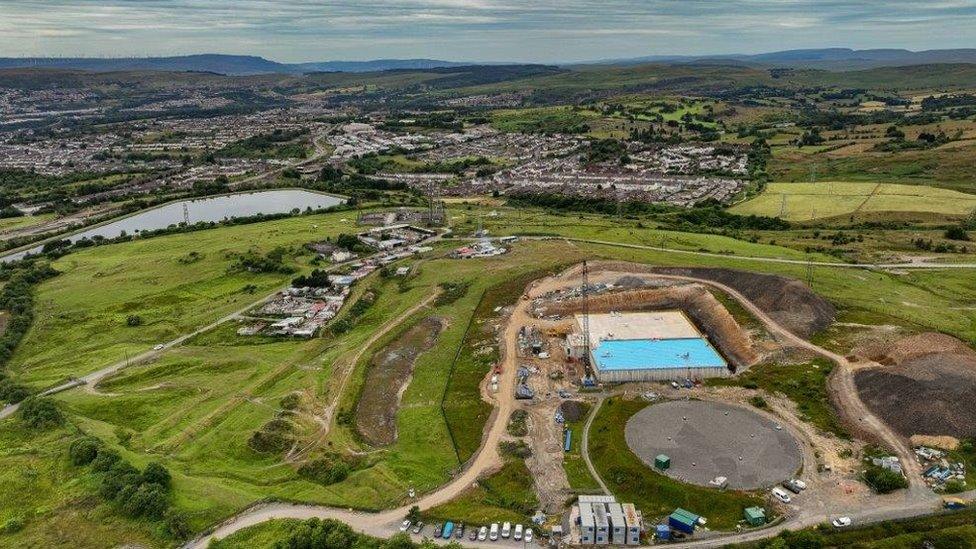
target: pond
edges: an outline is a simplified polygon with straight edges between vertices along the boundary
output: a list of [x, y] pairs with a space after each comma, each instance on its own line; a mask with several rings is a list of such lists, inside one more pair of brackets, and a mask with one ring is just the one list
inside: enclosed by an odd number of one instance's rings
[[[188, 220], [189, 224], [201, 222], [216, 222], [232, 218], [248, 217], [260, 214], [277, 214], [290, 212], [295, 209], [304, 210], [308, 208], [315, 210], [338, 205], [344, 202], [342, 198], [299, 189], [286, 189], [254, 192], [178, 201], [144, 211], [79, 232], [61, 237], [74, 242], [84, 238], [92, 238], [96, 236], [112, 239], [125, 234], [137, 234], [142, 231], [163, 229]], [[40, 252], [41, 246], [31, 248], [0, 257], [0, 261], [7, 262], [21, 259], [28, 254]]]

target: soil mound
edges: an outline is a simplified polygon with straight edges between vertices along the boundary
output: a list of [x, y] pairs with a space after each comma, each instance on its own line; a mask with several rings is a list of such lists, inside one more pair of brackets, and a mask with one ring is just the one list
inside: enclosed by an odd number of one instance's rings
[[584, 403], [577, 401], [565, 401], [561, 403], [559, 410], [567, 422], [575, 422], [582, 419], [588, 407]]
[[807, 339], [817, 332], [826, 328], [832, 323], [836, 315], [836, 309], [830, 302], [815, 293], [802, 282], [787, 277], [721, 268], [665, 268], [651, 268], [650, 272], [681, 276], [688, 276], [709, 280], [726, 285], [740, 292], [772, 318], [798, 336]]
[[874, 359], [888, 367], [861, 370], [855, 373], [855, 381], [861, 398], [869, 408], [905, 437], [921, 435], [963, 438], [976, 436], [976, 359], [976, 353], [962, 341], [944, 334], [924, 333], [889, 342], [876, 344], [857, 349], [857, 353]]

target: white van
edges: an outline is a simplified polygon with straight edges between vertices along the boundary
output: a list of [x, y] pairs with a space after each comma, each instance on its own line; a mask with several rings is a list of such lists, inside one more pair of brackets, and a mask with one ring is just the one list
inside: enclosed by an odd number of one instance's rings
[[502, 527], [501, 534], [502, 538], [507, 539], [510, 537], [511, 533], [511, 523], [509, 522], [505, 522]]
[[791, 499], [789, 495], [786, 491], [779, 487], [772, 488], [772, 495], [780, 501], [786, 504], [790, 503]]
[[518, 523], [515, 527], [514, 532], [514, 540], [519, 542], [522, 538], [523, 534], [523, 525], [519, 524]]
[[497, 541], [499, 536], [499, 527], [498, 523], [494, 523], [490, 525], [489, 538], [492, 541]]

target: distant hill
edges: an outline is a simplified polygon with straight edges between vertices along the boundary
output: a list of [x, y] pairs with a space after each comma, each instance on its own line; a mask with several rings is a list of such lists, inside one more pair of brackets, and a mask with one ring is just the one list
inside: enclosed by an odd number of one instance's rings
[[868, 69], [872, 68], [932, 64], [976, 63], [976, 48], [915, 51], [903, 49], [874, 49], [858, 50], [847, 48], [826, 48], [822, 49], [799, 49], [749, 55], [729, 54], [690, 56], [648, 56], [624, 59], [601, 60], [598, 64], [621, 65], [635, 65], [649, 63], [676, 64], [710, 62], [779, 67], [810, 68], [839, 71]]
[[264, 74], [297, 74], [317, 72], [372, 72], [399, 69], [427, 69], [467, 65], [471, 64], [428, 59], [389, 59], [366, 61], [331, 61], [291, 64], [275, 62], [256, 56], [209, 54], [187, 56], [132, 58], [0, 58], [0, 69], [11, 68], [48, 68], [105, 72], [135, 71], [206, 72], [238, 76]]

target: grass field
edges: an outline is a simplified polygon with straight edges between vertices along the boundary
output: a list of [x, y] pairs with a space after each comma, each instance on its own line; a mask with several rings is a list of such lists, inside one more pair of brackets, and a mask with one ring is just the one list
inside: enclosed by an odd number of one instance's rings
[[581, 452], [584, 427], [591, 408], [590, 404], [583, 403], [584, 412], [580, 420], [566, 423], [565, 427], [571, 430], [571, 450], [564, 453], [563, 467], [566, 473], [569, 484], [572, 489], [580, 493], [598, 493], [602, 491], [599, 485], [589, 472]]
[[[317, 216], [302, 216], [267, 224], [243, 225], [136, 241], [122, 245], [103, 246], [76, 252], [53, 263], [62, 274], [41, 285], [37, 290], [35, 321], [10, 363], [9, 370], [24, 382], [36, 386], [49, 386], [69, 376], [79, 376], [150, 349], [153, 345], [171, 340], [243, 307], [287, 282], [289, 275], [232, 272], [233, 254], [254, 250], [263, 253], [281, 245], [293, 250], [289, 262], [296, 267], [304, 266], [310, 256], [300, 257], [300, 246], [308, 242], [354, 230], [351, 214], [336, 213]], [[142, 324], [134, 327], [126, 326], [129, 315], [141, 317]], [[202, 254], [202, 260], [181, 262], [191, 251]]]
[[731, 530], [742, 520], [742, 512], [744, 508], [755, 505], [762, 505], [762, 498], [742, 492], [713, 490], [679, 482], [656, 472], [647, 467], [627, 446], [624, 433], [627, 420], [649, 404], [641, 401], [612, 398], [606, 400], [591, 425], [589, 445], [590, 456], [599, 474], [619, 501], [633, 502], [643, 514], [645, 522], [651, 525], [680, 507], [707, 517], [710, 528], [722, 530]]
[[486, 478], [478, 481], [477, 485], [449, 502], [425, 511], [424, 516], [431, 521], [461, 521], [468, 525], [485, 525], [497, 522], [528, 523], [539, 503], [535, 493], [531, 474], [521, 459], [509, 458], [501, 470]]
[[55, 215], [53, 213], [49, 214], [43, 214], [31, 216], [24, 216], [0, 219], [0, 234], [13, 230], [40, 224], [54, 219]]
[[[807, 267], [721, 257], [707, 257], [552, 240], [516, 242], [510, 254], [491, 259], [460, 261], [441, 258], [443, 245], [426, 259], [414, 260], [411, 277], [385, 279], [375, 274], [356, 290], [374, 289], [378, 301], [343, 336], [300, 341], [239, 338], [232, 323], [197, 337], [147, 365], [131, 368], [103, 385], [104, 396], [77, 390], [59, 396], [75, 426], [102, 438], [138, 467], [156, 458], [173, 470], [175, 507], [187, 513], [192, 527], [200, 530], [258, 499], [273, 497], [364, 508], [389, 507], [402, 502], [410, 485], [424, 493], [444, 483], [459, 467], [447, 425], [460, 432], [459, 445], [471, 453], [480, 439], [486, 415], [470, 411], [481, 403], [476, 390], [490, 363], [476, 360], [460, 364], [452, 378], [448, 374], [471, 317], [477, 318], [478, 341], [489, 339], [494, 305], [514, 301], [526, 281], [584, 257], [624, 259], [659, 265], [731, 266], [806, 279]], [[262, 294], [239, 296], [236, 292], [247, 283], [259, 284], [266, 293], [288, 278], [275, 275], [230, 275], [224, 250], [247, 249], [248, 242], [292, 246], [351, 228], [338, 213], [170, 236], [80, 251], [57, 261], [64, 274], [38, 287], [38, 319], [15, 359], [16, 374], [37, 384], [104, 366], [128, 348], [131, 354], [220, 317]], [[304, 480], [278, 457], [254, 453], [246, 445], [247, 438], [278, 412], [280, 397], [296, 391], [302, 394], [295, 435], [301, 441], [314, 441], [319, 428], [310, 416], [335, 394], [334, 366], [360, 349], [379, 326], [410, 308], [445, 282], [471, 282], [468, 291], [456, 301], [419, 312], [405, 326], [433, 314], [449, 323], [432, 349], [419, 358], [397, 419], [399, 437], [396, 444], [378, 451], [361, 444], [350, 425], [339, 422], [322, 444], [332, 452], [363, 452], [363, 466], [344, 481], [327, 487]], [[935, 329], [976, 342], [976, 281], [967, 270], [917, 271], [902, 274], [820, 267], [812, 268], [813, 288], [833, 301], [848, 319]], [[24, 531], [40, 539], [63, 519], [75, 531], [60, 531], [66, 541], [97, 539], [102, 525], [119, 523], [117, 537], [161, 545], [148, 525], [115, 517], [110, 509], [77, 507], [87, 500], [86, 476], [62, 463], [66, 442], [19, 434], [17, 421], [0, 423], [0, 440], [9, 440], [0, 454], [0, 465], [9, 479], [35, 477], [59, 488], [39, 490], [29, 506], [42, 511], [32, 514]], [[567, 219], [535, 211], [524, 211], [531, 223], [571, 235], [574, 221], [582, 235], [603, 240], [639, 241], [660, 235], [693, 250], [698, 246], [773, 257], [805, 255], [775, 246], [752, 244], [722, 237], [667, 232], [594, 216]], [[352, 410], [369, 354], [389, 341], [382, 337], [365, 355], [342, 396], [340, 411]], [[125, 303], [151, 303], [135, 310], [147, 321], [142, 327], [125, 327]], [[516, 226], [508, 209], [487, 221], [496, 235]], [[12, 517], [25, 509], [17, 498], [0, 498], [0, 517]], [[446, 389], [458, 406], [446, 406], [446, 420], [439, 405]], [[177, 260], [194, 250], [205, 259], [186, 265]], [[459, 207], [450, 210], [462, 223], [476, 212]], [[91, 513], [107, 513], [111, 518], [85, 527]], [[489, 305], [477, 306], [487, 291]], [[304, 266], [304, 257], [295, 257], [295, 265]]]
[[746, 202], [733, 207], [730, 211], [735, 214], [780, 217], [792, 221], [800, 221], [876, 212], [902, 212], [933, 213], [948, 216], [965, 216], [976, 210], [976, 194], [968, 194], [950, 190], [917, 185], [858, 182], [825, 182], [815, 183], [771, 183], [761, 195]]

